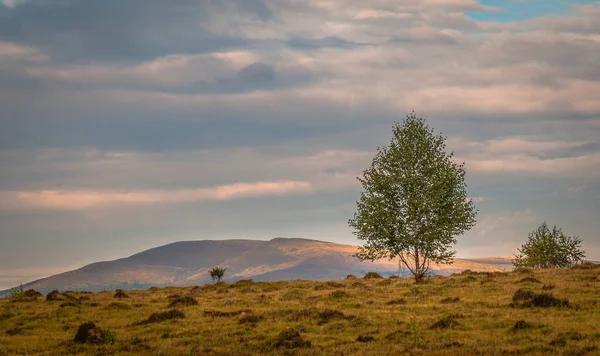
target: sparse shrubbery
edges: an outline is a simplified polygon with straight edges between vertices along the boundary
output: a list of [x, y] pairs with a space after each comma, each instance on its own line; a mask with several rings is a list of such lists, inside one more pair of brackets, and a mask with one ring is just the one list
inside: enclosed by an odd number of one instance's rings
[[333, 291], [330, 295], [331, 298], [336, 299], [345, 298], [350, 296], [350, 294], [344, 291], [340, 290]]
[[397, 299], [391, 300], [386, 303], [386, 305], [405, 305], [407, 303], [405, 299], [404, 298], [401, 298]]
[[127, 310], [131, 309], [131, 306], [127, 304], [120, 302], [115, 302], [108, 304], [106, 307], [106, 309], [123, 310]]
[[441, 329], [452, 328], [456, 327], [461, 325], [453, 319], [455, 318], [449, 317], [445, 317], [440, 319], [430, 326], [430, 329]]
[[243, 313], [247, 314], [251, 312], [251, 310], [247, 309], [242, 309], [244, 310], [230, 311], [223, 311], [209, 310], [205, 310], [203, 314], [206, 316], [219, 317], [227, 317], [238, 316], [242, 314]]
[[198, 301], [195, 298], [191, 296], [177, 296], [179, 297], [173, 299], [169, 304], [169, 308], [172, 308], [178, 306], [193, 306], [198, 305]]
[[242, 314], [239, 320], [239, 324], [245, 324], [256, 325], [259, 321], [263, 320], [263, 317], [261, 316], [246, 314], [243, 315]]
[[367, 279], [381, 279], [383, 278], [379, 273], [375, 272], [369, 272], [362, 278]]
[[368, 343], [366, 342], [371, 342], [375, 341], [375, 338], [373, 336], [369, 335], [359, 335], [356, 340], [357, 342]]
[[513, 296], [513, 301], [512, 306], [519, 307], [536, 307], [545, 308], [554, 307], [559, 308], [564, 307], [568, 307], [571, 305], [567, 299], [560, 299], [555, 297], [550, 293], [545, 293], [537, 294], [529, 290], [523, 289], [518, 289]]
[[11, 302], [19, 302], [25, 300], [25, 293], [21, 284], [19, 287], [11, 289], [8, 298]]
[[440, 302], [440, 303], [445, 304], [451, 304], [459, 302], [461, 300], [457, 297], [446, 297], [448, 298], [443, 298]]
[[306, 348], [311, 347], [311, 342], [303, 339], [300, 333], [297, 329], [292, 328], [288, 328], [280, 333], [273, 342], [273, 346], [276, 348], [284, 348], [289, 349], [302, 348]]
[[518, 302], [527, 300], [531, 300], [535, 295], [536, 294], [532, 291], [526, 289], [520, 288], [514, 294], [512, 298], [513, 302]]
[[181, 311], [176, 309], [173, 309], [165, 312], [154, 313], [149, 316], [147, 320], [137, 323], [140, 325], [158, 323], [168, 320], [181, 319], [185, 318], [185, 314]]
[[113, 344], [115, 341], [115, 337], [114, 333], [110, 330], [97, 327], [94, 322], [87, 322], [80, 325], [76, 334], [74, 338], [75, 343], [102, 344]]
[[72, 299], [72, 298], [67, 295], [61, 293], [57, 290], [54, 290], [49, 293], [48, 293], [46, 297], [46, 301], [64, 301]]
[[23, 329], [19, 327], [14, 327], [16, 328], [12, 328], [5, 331], [5, 334], [8, 336], [12, 336], [20, 334], [23, 332]]
[[119, 299], [124, 299], [129, 298], [129, 296], [124, 290], [118, 289], [117, 289], [115, 293], [114, 298]]
[[78, 307], [81, 305], [76, 301], [68, 301], [66, 302], [62, 303], [58, 306], [61, 308], [72, 307]]
[[540, 284], [541, 282], [537, 279], [533, 277], [526, 277], [520, 280], [519, 279], [519, 283], [533, 283]]
[[517, 332], [522, 330], [531, 329], [535, 327], [535, 325], [524, 320], [518, 320], [510, 330], [513, 332]]

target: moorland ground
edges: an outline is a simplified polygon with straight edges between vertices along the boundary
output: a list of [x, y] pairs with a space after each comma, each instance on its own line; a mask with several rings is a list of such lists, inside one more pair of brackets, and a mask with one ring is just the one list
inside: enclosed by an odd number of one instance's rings
[[[155, 288], [118, 294], [111, 292], [92, 293], [70, 292], [54, 294], [56, 301], [48, 301], [42, 296], [26, 297], [20, 301], [0, 299], [0, 355], [247, 355], [260, 354], [283, 355], [480, 355], [535, 354], [600, 355], [600, 265], [584, 264], [571, 269], [532, 270], [522, 269], [505, 273], [481, 273], [467, 272], [447, 277], [434, 276], [419, 284], [407, 278], [352, 278], [334, 281], [257, 282], [247, 281], [181, 288]], [[92, 321], [96, 328], [83, 335], [82, 342], [73, 341], [82, 324]]]

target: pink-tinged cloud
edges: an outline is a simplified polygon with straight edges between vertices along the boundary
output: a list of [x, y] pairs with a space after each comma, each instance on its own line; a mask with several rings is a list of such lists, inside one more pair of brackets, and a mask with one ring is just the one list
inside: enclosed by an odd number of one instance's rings
[[26, 191], [16, 192], [0, 192], [4, 202], [2, 207], [6, 210], [14, 210], [35, 208], [65, 210], [82, 210], [99, 207], [119, 205], [177, 203], [228, 200], [256, 197], [281, 196], [285, 195], [308, 194], [312, 192], [313, 188], [309, 182], [299, 181], [271, 181], [267, 182], [238, 183], [205, 188], [169, 190], [148, 190], [128, 192], [100, 191], [65, 190]]

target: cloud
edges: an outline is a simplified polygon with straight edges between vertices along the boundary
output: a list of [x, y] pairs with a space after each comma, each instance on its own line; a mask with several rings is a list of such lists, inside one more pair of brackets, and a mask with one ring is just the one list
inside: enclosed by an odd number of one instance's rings
[[[35, 261], [63, 255], [63, 248], [72, 246], [73, 255], [87, 255], [90, 262], [98, 258], [98, 241], [106, 241], [106, 251], [137, 251], [141, 247], [182, 238], [262, 237], [272, 234], [306, 231], [318, 239], [317, 228], [354, 244], [350, 231], [340, 228], [351, 214], [361, 186], [355, 179], [370, 162], [375, 148], [389, 142], [391, 124], [413, 109], [424, 114], [432, 127], [450, 137], [448, 145], [467, 166], [470, 196], [477, 201], [485, 197], [480, 214], [483, 227], [497, 224], [478, 240], [466, 238], [462, 248], [526, 234], [527, 222], [510, 229], [512, 213], [530, 207], [535, 214], [562, 224], [583, 220], [571, 229], [581, 236], [590, 236], [598, 228], [593, 212], [597, 211], [600, 120], [600, 70], [596, 60], [600, 47], [598, 6], [575, 6], [559, 14], [538, 16], [546, 10], [526, 11], [526, 19], [505, 1], [500, 4], [510, 12], [472, 0], [374, 0], [290, 0], [176, 1], [145, 0], [67, 1], [26, 1], [12, 8], [0, 6], [0, 150], [1, 232], [6, 241], [0, 259], [5, 264], [20, 263], [16, 256], [33, 244], [54, 253], [39, 254]], [[586, 194], [571, 194], [571, 200], [550, 193], [584, 185]], [[291, 186], [254, 186], [260, 183], [292, 182]]]
[[308, 182], [292, 181], [278, 181], [272, 182], [239, 183], [206, 188], [190, 189], [156, 190], [123, 192], [101, 191], [38, 191], [0, 192], [3, 197], [4, 209], [40, 208], [64, 210], [80, 210], [113, 205], [183, 203], [216, 200], [228, 200], [257, 197], [290, 195], [311, 193], [312, 187]]

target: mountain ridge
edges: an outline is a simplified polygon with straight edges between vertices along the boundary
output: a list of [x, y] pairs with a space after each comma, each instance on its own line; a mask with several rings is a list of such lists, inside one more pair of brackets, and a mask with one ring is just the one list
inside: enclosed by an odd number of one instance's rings
[[[56, 289], [61, 291], [70, 290], [78, 291], [85, 290], [94, 292], [118, 289], [144, 289], [153, 286], [157, 287], [198, 285], [210, 282], [207, 270], [216, 266], [227, 268], [225, 281], [232, 281], [250, 278], [257, 281], [288, 280], [295, 279], [331, 280], [344, 278], [349, 274], [361, 275], [369, 271], [379, 272], [384, 275], [399, 274], [405, 276], [409, 274], [405, 271], [399, 271], [397, 261], [381, 260], [373, 262], [359, 260], [351, 256], [359, 250], [357, 246], [310, 239], [277, 237], [270, 240], [231, 239], [227, 240], [201, 240], [179, 241], [141, 251], [130, 256], [109, 261], [94, 262], [80, 268], [33, 281], [23, 285], [27, 289], [35, 289], [43, 293]], [[503, 271], [511, 268], [510, 257], [489, 257], [487, 258], [455, 259], [454, 264], [436, 266], [431, 270], [435, 274], [449, 274], [467, 269], [478, 271]], [[0, 296], [8, 294], [10, 290], [0, 291]]]

